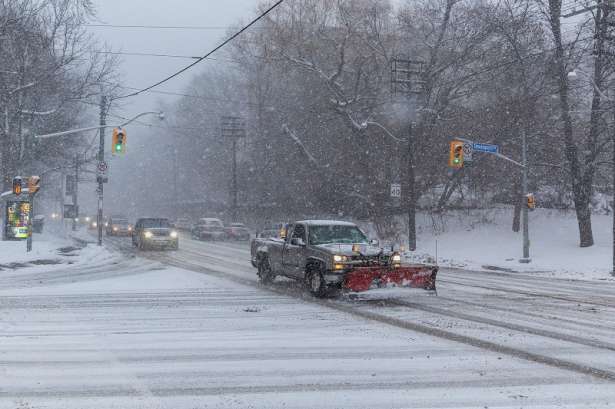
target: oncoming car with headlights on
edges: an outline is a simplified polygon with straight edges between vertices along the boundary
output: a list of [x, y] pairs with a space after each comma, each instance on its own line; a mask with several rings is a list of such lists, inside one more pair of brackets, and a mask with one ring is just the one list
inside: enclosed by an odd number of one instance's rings
[[132, 232], [132, 242], [134, 246], [141, 250], [152, 249], [167, 249], [178, 250], [179, 234], [171, 225], [170, 221], [165, 218], [139, 218]]
[[127, 218], [119, 216], [112, 216], [109, 220], [105, 227], [106, 234], [110, 236], [129, 236], [132, 234], [133, 226], [129, 222]]
[[332, 290], [342, 290], [352, 292], [359, 292], [371, 289], [395, 286], [419, 288], [435, 292], [436, 282], [437, 266], [418, 264], [409, 265], [403, 264], [400, 253], [380, 247], [377, 240], [369, 240], [363, 232], [353, 223], [341, 221], [323, 220], [305, 220], [289, 224], [284, 238], [256, 238], [251, 243], [252, 264], [258, 269], [258, 276], [262, 283], [270, 283], [278, 275], [304, 282], [315, 296], [322, 297], [326, 295]]

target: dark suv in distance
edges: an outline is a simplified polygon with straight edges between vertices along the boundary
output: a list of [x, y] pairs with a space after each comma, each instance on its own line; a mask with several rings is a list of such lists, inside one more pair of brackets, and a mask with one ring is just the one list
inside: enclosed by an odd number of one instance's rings
[[141, 250], [157, 248], [158, 249], [169, 249], [178, 250], [178, 233], [171, 225], [170, 221], [165, 218], [139, 218], [132, 233], [132, 241], [133, 245]]
[[225, 230], [223, 222], [219, 219], [215, 218], [201, 218], [193, 227], [191, 231], [191, 235], [193, 239], [204, 240], [225, 240], [228, 238], [227, 233]]

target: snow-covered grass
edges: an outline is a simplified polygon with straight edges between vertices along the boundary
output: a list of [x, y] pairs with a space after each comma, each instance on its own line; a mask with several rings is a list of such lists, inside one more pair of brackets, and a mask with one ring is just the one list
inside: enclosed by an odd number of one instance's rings
[[[35, 233], [33, 237], [33, 244], [31, 253], [26, 251], [26, 241], [0, 241], [0, 274], [6, 276], [7, 272], [14, 271], [19, 273], [28, 274], [39, 271], [64, 268], [68, 264], [80, 267], [118, 260], [118, 255], [110, 252], [104, 248], [86, 244], [83, 238], [73, 239], [74, 232], [65, 229], [59, 225], [50, 224], [42, 234]], [[81, 235], [78, 230], [77, 236]], [[80, 233], [83, 235], [88, 233]]]
[[0, 241], [0, 264], [7, 265], [15, 263], [18, 264], [24, 264], [33, 261], [54, 259], [58, 258], [58, 249], [64, 247], [75, 245], [72, 241], [60, 237], [54, 234], [44, 233], [46, 234], [34, 234], [33, 239], [33, 247], [31, 252], [26, 252], [26, 241]]
[[450, 212], [446, 215], [433, 217], [427, 214], [420, 214], [417, 219], [418, 231], [418, 248], [416, 252], [405, 253], [409, 260], [434, 262], [437, 256], [438, 265], [468, 269], [496, 270], [500, 269], [565, 278], [601, 280], [615, 280], [610, 274], [612, 267], [612, 216], [594, 215], [592, 219], [595, 245], [588, 248], [580, 248], [577, 222], [573, 212], [556, 210], [540, 209], [530, 213], [530, 251], [531, 263], [523, 264], [518, 261], [522, 255], [522, 233], [512, 233], [512, 208], [503, 207], [496, 209]]

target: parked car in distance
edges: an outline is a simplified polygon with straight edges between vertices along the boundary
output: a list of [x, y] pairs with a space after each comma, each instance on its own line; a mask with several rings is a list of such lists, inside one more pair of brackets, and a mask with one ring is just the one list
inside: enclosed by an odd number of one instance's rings
[[191, 228], [191, 235], [193, 239], [206, 240], [225, 240], [227, 237], [227, 233], [225, 230], [223, 222], [219, 219], [215, 218], [202, 218]]
[[126, 217], [120, 216], [112, 216], [109, 220], [106, 226], [106, 234], [110, 236], [130, 236], [132, 232], [133, 228]]
[[191, 230], [192, 224], [189, 219], [185, 218], [179, 218], [175, 220], [174, 224], [176, 229], [188, 231]]
[[132, 233], [132, 245], [142, 250], [157, 248], [162, 249], [170, 249], [177, 250], [179, 240], [177, 231], [172, 228], [169, 220], [165, 218], [140, 218], [135, 225], [134, 231]]
[[225, 228], [228, 238], [234, 240], [248, 241], [250, 238], [250, 232], [246, 226], [242, 223], [232, 223]]

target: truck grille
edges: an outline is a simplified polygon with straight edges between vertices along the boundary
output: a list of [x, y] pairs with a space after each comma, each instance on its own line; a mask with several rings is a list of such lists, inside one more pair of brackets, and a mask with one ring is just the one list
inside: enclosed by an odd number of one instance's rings
[[388, 258], [389, 257], [385, 256], [376, 255], [374, 256], [353, 255], [348, 257], [350, 262], [351, 261], [353, 265], [364, 266], [383, 265], [388, 263]]

